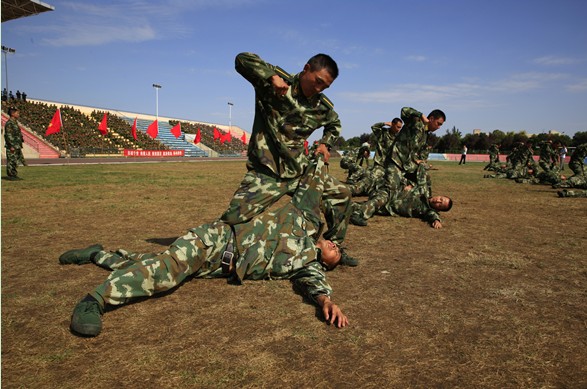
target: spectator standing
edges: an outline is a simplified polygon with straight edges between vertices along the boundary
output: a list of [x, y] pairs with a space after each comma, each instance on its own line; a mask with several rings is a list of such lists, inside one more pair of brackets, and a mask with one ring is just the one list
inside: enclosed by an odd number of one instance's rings
[[563, 144], [562, 143], [559, 151], [560, 161], [560, 169], [561, 171], [564, 170], [564, 162], [568, 151], [567, 147]]
[[466, 145], [463, 145], [462, 153], [461, 154], [461, 158], [459, 164], [459, 165], [464, 164], [466, 164], [466, 158], [468, 149]]

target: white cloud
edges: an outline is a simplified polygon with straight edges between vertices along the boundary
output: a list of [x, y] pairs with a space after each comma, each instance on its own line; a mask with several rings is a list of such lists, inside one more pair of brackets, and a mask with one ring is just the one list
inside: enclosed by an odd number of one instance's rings
[[543, 57], [536, 58], [532, 61], [535, 63], [541, 65], [551, 66], [556, 65], [569, 65], [574, 64], [578, 62], [576, 59], [568, 57], [545, 56]]
[[587, 79], [579, 79], [574, 83], [570, 85], [567, 85], [566, 89], [571, 92], [580, 92], [587, 91]]
[[[392, 85], [382, 90], [362, 92], [342, 92], [340, 96], [353, 102], [364, 103], [387, 104], [393, 103], [425, 105], [441, 103], [446, 107], [457, 107], [462, 109], [492, 105], [499, 105], [501, 97], [547, 88], [563, 88], [560, 83], [553, 87], [553, 82], [569, 79], [566, 75], [555, 73], [524, 73], [511, 76], [505, 79], [489, 82], [484, 82], [480, 80], [471, 80], [444, 85], [422, 84], [404, 84]], [[573, 85], [572, 90], [579, 91], [587, 88], [587, 79]]]
[[100, 45], [117, 41], [132, 42], [141, 42], [154, 39], [156, 35], [155, 31], [149, 26], [118, 26], [96, 25], [92, 26], [84, 25], [70, 25], [66, 27], [54, 29], [54, 37], [45, 38], [41, 41], [53, 46], [89, 46]]
[[418, 62], [423, 62], [427, 60], [427, 57], [422, 55], [412, 55], [410, 56], [406, 56], [405, 59], [409, 61]]

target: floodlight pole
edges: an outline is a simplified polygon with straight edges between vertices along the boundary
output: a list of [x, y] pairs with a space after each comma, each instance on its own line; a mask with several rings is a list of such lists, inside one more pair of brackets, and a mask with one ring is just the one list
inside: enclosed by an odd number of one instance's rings
[[228, 102], [229, 110], [229, 132], [231, 132], [231, 124], [232, 110], [232, 106], [235, 105], [231, 102]]
[[5, 87], [7, 91], [7, 93], [9, 92], [8, 83], [8, 75], [7, 58], [7, 54], [10, 53], [15, 53], [15, 49], [7, 47], [3, 45], [2, 44], [1, 49], [4, 54], [5, 66], [4, 64], [5, 70]]
[[161, 87], [161, 85], [157, 84], [155, 84], [151, 85], [155, 88], [156, 94], [156, 113], [157, 129], [158, 131], [158, 91]]

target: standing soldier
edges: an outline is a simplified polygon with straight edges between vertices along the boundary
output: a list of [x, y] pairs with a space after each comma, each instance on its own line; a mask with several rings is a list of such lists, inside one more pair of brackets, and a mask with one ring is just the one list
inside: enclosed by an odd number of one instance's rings
[[543, 170], [544, 172], [549, 173], [557, 166], [558, 157], [558, 153], [554, 149], [552, 146], [552, 140], [547, 140], [540, 143], [539, 158], [539, 165]]
[[390, 152], [393, 142], [396, 136], [402, 128], [403, 122], [401, 119], [396, 117], [390, 122], [381, 122], [373, 124], [371, 128], [375, 139], [375, 154], [373, 160], [372, 175], [374, 180], [378, 181], [384, 177], [385, 170], [384, 165], [387, 156]]
[[[255, 116], [248, 150], [247, 173], [220, 220], [232, 225], [246, 222], [272, 205], [285, 195], [293, 193], [303, 172], [308, 165], [308, 158], [304, 152], [304, 141], [317, 129], [323, 127], [323, 135], [315, 152], [323, 153], [327, 164], [330, 155], [329, 150], [341, 134], [341, 123], [332, 103], [322, 92], [330, 86], [338, 76], [338, 65], [329, 55], [318, 54], [308, 60], [300, 74], [291, 75], [280, 68], [264, 61], [257, 54], [241, 53], [235, 58], [235, 68], [255, 89]], [[323, 198], [324, 213], [328, 228], [324, 235], [325, 239], [329, 239], [340, 245], [344, 240], [350, 215], [351, 195], [349, 188], [334, 177], [326, 174]], [[343, 263], [357, 265], [356, 260], [343, 253]]]
[[10, 118], [5, 125], [5, 144], [7, 159], [7, 180], [23, 180], [17, 174], [17, 166], [20, 160], [24, 164], [25, 164], [22, 152], [23, 140], [23, 136], [17, 121], [19, 117], [19, 109], [11, 106], [8, 111]]

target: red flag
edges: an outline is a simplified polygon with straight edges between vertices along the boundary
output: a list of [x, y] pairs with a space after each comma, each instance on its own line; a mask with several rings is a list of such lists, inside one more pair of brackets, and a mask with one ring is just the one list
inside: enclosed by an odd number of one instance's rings
[[101, 135], [106, 135], [107, 133], [107, 112], [105, 112], [102, 120], [98, 128], [98, 130], [103, 134]]
[[201, 142], [201, 133], [200, 128], [198, 128], [197, 133], [194, 140], [194, 144], [197, 144]]
[[242, 143], [246, 145], [247, 144], [246, 139], [246, 133], [243, 131], [242, 137], [240, 138], [242, 142]]
[[220, 139], [221, 138], [221, 134], [220, 133], [216, 127], [215, 126], [213, 130], [214, 136], [214, 140]]
[[230, 131], [226, 134], [226, 140], [228, 141], [232, 141], [232, 135]]
[[154, 122], [149, 125], [146, 132], [149, 135], [154, 139], [157, 137], [158, 133], [158, 122], [156, 119]]
[[171, 130], [171, 133], [177, 138], [179, 138], [181, 134], [181, 125], [179, 121]]
[[131, 133], [134, 139], [137, 140], [137, 131], [136, 133], [137, 127], [137, 118], [135, 117], [133, 125], [131, 129]]
[[61, 115], [59, 109], [57, 109], [46, 131], [45, 137], [46, 136], [59, 132], [62, 125]]
[[221, 144], [224, 144], [227, 140], [227, 135], [229, 135], [225, 133], [225, 134], [220, 135], [219, 139]]
[[303, 145], [305, 150], [305, 155], [309, 155], [309, 151], [308, 146], [309, 144], [307, 140], [305, 140]]

